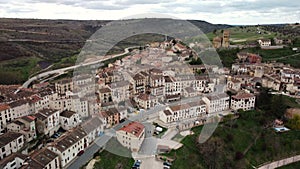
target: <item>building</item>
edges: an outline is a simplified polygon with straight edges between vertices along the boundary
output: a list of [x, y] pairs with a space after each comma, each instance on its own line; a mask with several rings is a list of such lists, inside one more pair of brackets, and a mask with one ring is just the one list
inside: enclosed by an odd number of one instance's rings
[[44, 110], [40, 110], [37, 114], [33, 115], [37, 118], [36, 127], [37, 125], [37, 130], [39, 133], [43, 133], [43, 134], [51, 136], [52, 135], [56, 132], [57, 132], [60, 126], [60, 112], [59, 110], [51, 109], [42, 109]]
[[111, 90], [112, 96], [112, 101], [116, 103], [120, 103], [119, 102], [127, 100], [129, 97], [129, 88], [130, 84], [129, 81], [117, 81], [119, 82], [114, 82], [109, 85]]
[[105, 103], [112, 102], [112, 98], [111, 89], [107, 87], [99, 89], [99, 98], [101, 103]]
[[140, 108], [145, 109], [150, 109], [150, 108], [155, 106], [158, 102], [158, 101], [157, 97], [154, 96], [149, 94], [139, 94], [135, 99], [135, 100]]
[[57, 154], [46, 148], [42, 148], [44, 149], [37, 150], [35, 151], [31, 154], [29, 156], [26, 160], [26, 161], [21, 168], [22, 169], [27, 169], [31, 168], [40, 169], [60, 169], [60, 163], [58, 154]]
[[53, 142], [49, 144], [47, 148], [55, 153], [59, 155], [60, 165], [61, 163], [61, 168], [63, 168], [71, 161], [75, 158], [76, 158], [78, 153], [83, 150], [89, 145], [86, 136], [87, 135], [84, 130], [80, 127], [78, 127], [74, 129], [63, 135], [59, 138], [57, 139]]
[[55, 83], [55, 89], [56, 93], [58, 93], [60, 95], [64, 95], [68, 92], [66, 91], [73, 91], [74, 87], [73, 84], [73, 80], [69, 78], [65, 79], [63, 79], [58, 81], [58, 82]]
[[230, 46], [230, 40], [229, 42], [230, 36], [230, 31], [228, 30], [224, 30], [223, 32], [222, 47], [227, 48]]
[[66, 110], [61, 112], [59, 117], [60, 119], [60, 126], [65, 130], [69, 130], [77, 126], [81, 123], [81, 119], [79, 115], [78, 113], [77, 115], [77, 113], [73, 111]]
[[133, 86], [134, 94], [140, 93], [144, 93], [146, 91], [147, 81], [147, 76], [146, 78], [143, 74], [139, 73], [137, 74], [136, 74], [133, 76], [134, 84]]
[[7, 125], [7, 130], [10, 131], [21, 133], [25, 136], [26, 143], [27, 142], [33, 141], [32, 140], [37, 138], [36, 129], [36, 127], [35, 123], [36, 117], [28, 115], [29, 116], [24, 116], [17, 119]]
[[88, 143], [89, 143], [93, 142], [96, 138], [102, 134], [103, 134], [104, 130], [104, 125], [100, 118], [98, 116], [94, 116], [87, 120], [82, 124], [81, 123], [81, 128], [84, 130], [87, 135], [87, 137]]
[[23, 148], [25, 141], [24, 136], [20, 133], [12, 132], [8, 132], [0, 136], [0, 159], [2, 159], [13, 153], [14, 153], [18, 151], [22, 148]]
[[1, 160], [0, 161], [0, 168], [3, 169], [18, 169], [22, 167], [25, 162], [28, 158], [28, 156], [20, 153], [13, 153]]
[[134, 152], [138, 152], [143, 141], [145, 136], [145, 129], [144, 125], [138, 122], [132, 122], [127, 125], [121, 128], [117, 131], [116, 130], [117, 139], [121, 144], [122, 145], [127, 148]]
[[227, 83], [227, 90], [234, 91], [232, 92], [237, 92], [241, 90], [241, 82], [239, 80], [235, 79], [230, 79], [232, 80], [228, 80]]
[[214, 39], [213, 37], [213, 47], [216, 48], [221, 48], [222, 46], [222, 38], [218, 36], [217, 35]]
[[10, 106], [7, 104], [0, 104], [0, 131], [1, 133], [4, 132], [4, 128], [6, 127], [8, 115], [10, 114]]
[[241, 109], [245, 111], [247, 110], [251, 110], [255, 108], [255, 96], [252, 94], [244, 92], [239, 92], [238, 94], [231, 97], [231, 109], [237, 110]]
[[159, 113], [159, 119], [165, 123], [168, 123], [182, 121], [187, 119], [196, 118], [201, 118], [205, 117], [206, 113], [206, 103], [201, 100], [202, 101], [197, 101], [186, 103], [187, 104], [175, 105], [171, 106], [160, 112]]
[[202, 100], [206, 103], [207, 113], [220, 113], [225, 110], [229, 109], [229, 100], [230, 100], [229, 96], [225, 93], [218, 93], [220, 94], [216, 94], [203, 97]]
[[100, 117], [103, 119], [104, 125], [106, 128], [109, 128], [117, 124], [119, 124], [119, 123], [121, 119], [120, 120], [120, 115], [119, 111], [115, 108], [110, 108], [104, 111], [100, 112]]
[[271, 40], [269, 39], [259, 39], [258, 42], [260, 46], [260, 47], [264, 47], [271, 46]]

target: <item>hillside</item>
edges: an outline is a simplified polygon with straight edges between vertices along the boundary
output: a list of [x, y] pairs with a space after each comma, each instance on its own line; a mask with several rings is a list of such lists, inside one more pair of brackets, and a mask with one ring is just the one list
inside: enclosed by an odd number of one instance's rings
[[[0, 18], [0, 76], [4, 78], [0, 78], [0, 84], [14, 84], [24, 82], [30, 75], [39, 71], [53, 64], [54, 64], [53, 68], [63, 67], [73, 65], [76, 60], [76, 56], [84, 45], [86, 40], [103, 25], [110, 21], [82, 20], [52, 20], [30, 19], [16, 19]], [[163, 40], [160, 36], [146, 35], [142, 37], [134, 37], [129, 40], [125, 40], [119, 43], [119, 45], [109, 52], [113, 53], [121, 53], [125, 47], [144, 44], [150, 41]], [[228, 25], [216, 25], [203, 21], [197, 21], [193, 20], [189, 21], [202, 29], [201, 30], [205, 33], [211, 32], [215, 29], [223, 29], [229, 27]]]

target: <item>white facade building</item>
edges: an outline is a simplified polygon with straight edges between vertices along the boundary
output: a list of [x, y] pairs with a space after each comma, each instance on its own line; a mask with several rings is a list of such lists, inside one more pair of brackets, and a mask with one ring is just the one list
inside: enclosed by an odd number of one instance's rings
[[125, 147], [129, 149], [134, 152], [138, 152], [143, 141], [145, 136], [145, 129], [144, 125], [138, 122], [132, 122], [127, 125], [123, 127], [116, 132], [117, 138], [118, 141]]
[[225, 93], [220, 93], [218, 94], [210, 95], [202, 98], [202, 99], [206, 104], [207, 112], [208, 114], [213, 113], [221, 112], [225, 110], [229, 109], [229, 100], [230, 100], [229, 96]]
[[231, 98], [231, 108], [235, 110], [237, 110], [241, 109], [245, 111], [247, 110], [251, 110], [255, 108], [255, 96], [253, 94], [242, 92], [239, 93]]
[[0, 159], [2, 159], [11, 154], [16, 152], [21, 149], [24, 145], [25, 140], [23, 135], [20, 133], [12, 132], [8, 132], [0, 136]]

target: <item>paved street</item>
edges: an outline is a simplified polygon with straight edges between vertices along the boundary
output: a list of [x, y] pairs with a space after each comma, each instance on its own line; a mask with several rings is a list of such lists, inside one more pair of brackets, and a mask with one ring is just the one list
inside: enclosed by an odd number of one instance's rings
[[92, 65], [100, 63], [106, 60], [121, 56], [129, 53], [129, 49], [131, 49], [136, 48], [141, 46], [135, 46], [131, 47], [125, 48], [123, 53], [114, 55], [112, 56], [103, 56], [102, 59], [101, 59], [94, 61], [86, 63], [80, 64], [81, 65], [76, 65], [68, 67], [66, 67], [59, 69], [49, 71], [41, 73], [29, 79], [23, 84], [21, 88], [28, 88], [29, 85], [34, 81], [40, 79], [44, 77], [48, 77], [50, 75], [60, 74], [64, 74], [64, 72], [75, 69], [80, 67]]
[[101, 147], [102, 147], [108, 142], [111, 137], [107, 135], [103, 135], [103, 136], [97, 138], [92, 145], [89, 146], [82, 155], [76, 158], [75, 159], [68, 167], [65, 168], [70, 169], [78, 169], [84, 165], [90, 160], [92, 159], [94, 154], [98, 151], [99, 151]]
[[152, 157], [142, 158], [137, 158], [136, 160], [138, 159], [142, 161], [140, 168], [141, 169], [163, 169], [163, 162], [161, 161], [156, 160], [155, 156], [150, 156]]

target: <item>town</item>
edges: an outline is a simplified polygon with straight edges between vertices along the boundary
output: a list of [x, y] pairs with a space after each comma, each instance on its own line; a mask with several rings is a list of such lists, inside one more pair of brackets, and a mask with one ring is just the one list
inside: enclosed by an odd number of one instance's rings
[[[220, 119], [229, 114], [238, 115], [240, 110], [246, 111], [255, 109], [257, 96], [261, 88], [271, 88], [274, 94], [281, 94], [296, 98], [300, 98], [300, 70], [281, 63], [263, 63], [260, 54], [245, 52], [237, 53], [237, 60], [230, 68], [214, 65], [198, 64], [190, 65], [187, 61], [198, 57], [192, 49], [178, 39], [174, 39], [162, 42], [154, 42], [143, 48], [134, 49], [127, 55], [99, 69], [94, 73], [80, 73], [73, 76], [48, 82], [34, 83], [28, 88], [23, 88], [18, 85], [0, 85], [0, 122], [0, 141], [1, 145], [0, 160], [0, 168], [67, 168], [90, 147], [107, 134], [111, 128], [116, 131], [114, 136], [122, 146], [126, 148], [137, 157], [143, 152], [149, 155], [180, 148], [182, 143], [169, 139], [180, 132], [188, 130], [194, 127], [214, 122], [215, 118]], [[223, 38], [217, 37], [212, 42], [215, 48], [223, 47], [228, 48], [230, 32], [225, 29]], [[146, 150], [149, 145], [146, 140], [152, 137], [157, 138], [157, 143], [151, 151]], [[270, 46], [271, 40], [258, 40], [259, 45], [263, 48]], [[144, 126], [145, 122], [150, 124], [151, 128]], [[168, 130], [164, 134], [162, 130]]]

